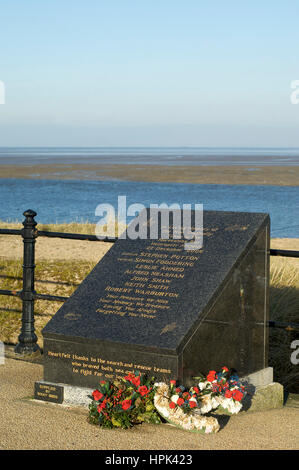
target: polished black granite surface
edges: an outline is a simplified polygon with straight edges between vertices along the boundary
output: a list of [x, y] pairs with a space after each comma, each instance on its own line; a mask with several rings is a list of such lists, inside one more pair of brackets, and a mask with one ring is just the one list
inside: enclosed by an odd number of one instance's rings
[[184, 240], [132, 240], [126, 239], [118, 240], [46, 326], [43, 331], [44, 341], [44, 379], [50, 381], [92, 387], [100, 380], [123, 376], [130, 371], [137, 369], [161, 379], [179, 378], [186, 383], [196, 374], [225, 365], [236, 368], [241, 375], [253, 372], [267, 366], [268, 334], [269, 228], [269, 215], [263, 214], [204, 211], [203, 226], [203, 248], [195, 251], [184, 250]]

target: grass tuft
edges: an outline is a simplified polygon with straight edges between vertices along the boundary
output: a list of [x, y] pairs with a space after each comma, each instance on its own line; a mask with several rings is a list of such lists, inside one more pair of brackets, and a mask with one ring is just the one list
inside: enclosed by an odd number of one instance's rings
[[[270, 319], [275, 321], [299, 323], [299, 269], [283, 258], [276, 258], [271, 262], [270, 305]], [[274, 328], [270, 328], [269, 347], [269, 365], [274, 368], [274, 379], [284, 385], [286, 391], [297, 393], [299, 392], [299, 366], [291, 363], [291, 355], [293, 351], [291, 344], [294, 340], [299, 338], [299, 331], [286, 331], [282, 329]]]

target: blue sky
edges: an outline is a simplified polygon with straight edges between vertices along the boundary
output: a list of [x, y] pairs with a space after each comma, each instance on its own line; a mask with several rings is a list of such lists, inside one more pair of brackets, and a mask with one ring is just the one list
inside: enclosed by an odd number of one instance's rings
[[290, 104], [291, 82], [299, 79], [299, 2], [295, 0], [206, 1], [196, 0], [43, 0], [12, 0], [1, 3], [0, 20], [0, 78], [6, 85], [6, 105], [0, 105], [0, 146], [120, 146], [124, 145], [175, 146], [299, 146], [299, 105]]

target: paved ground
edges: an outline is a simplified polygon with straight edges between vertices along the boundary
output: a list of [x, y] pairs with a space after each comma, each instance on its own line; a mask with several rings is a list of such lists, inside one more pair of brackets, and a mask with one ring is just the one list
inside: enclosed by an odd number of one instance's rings
[[100, 449], [104, 450], [115, 449], [161, 449], [165, 450], [182, 449], [295, 449], [299, 447], [299, 410], [296, 405], [277, 410], [260, 413], [249, 413], [232, 417], [225, 423], [223, 428], [218, 434], [205, 436], [175, 429], [167, 425], [154, 426], [150, 425], [141, 425], [128, 431], [118, 430], [103, 430], [98, 427], [90, 425], [87, 421], [87, 411], [83, 409], [66, 408], [62, 406], [31, 401], [29, 397], [33, 394], [34, 381], [42, 379], [42, 366], [38, 364], [32, 364], [7, 358], [5, 364], [0, 366], [0, 449]]

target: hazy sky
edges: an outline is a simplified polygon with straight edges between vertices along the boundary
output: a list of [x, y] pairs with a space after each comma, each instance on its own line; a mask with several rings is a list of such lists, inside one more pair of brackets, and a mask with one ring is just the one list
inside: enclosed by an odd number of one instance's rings
[[290, 103], [291, 82], [299, 79], [299, 0], [217, 0], [42, 0], [2, 0], [0, 12], [0, 78], [6, 85], [6, 104], [0, 106], [0, 146], [98, 146], [146, 145], [227, 146], [299, 146], [299, 106]]

